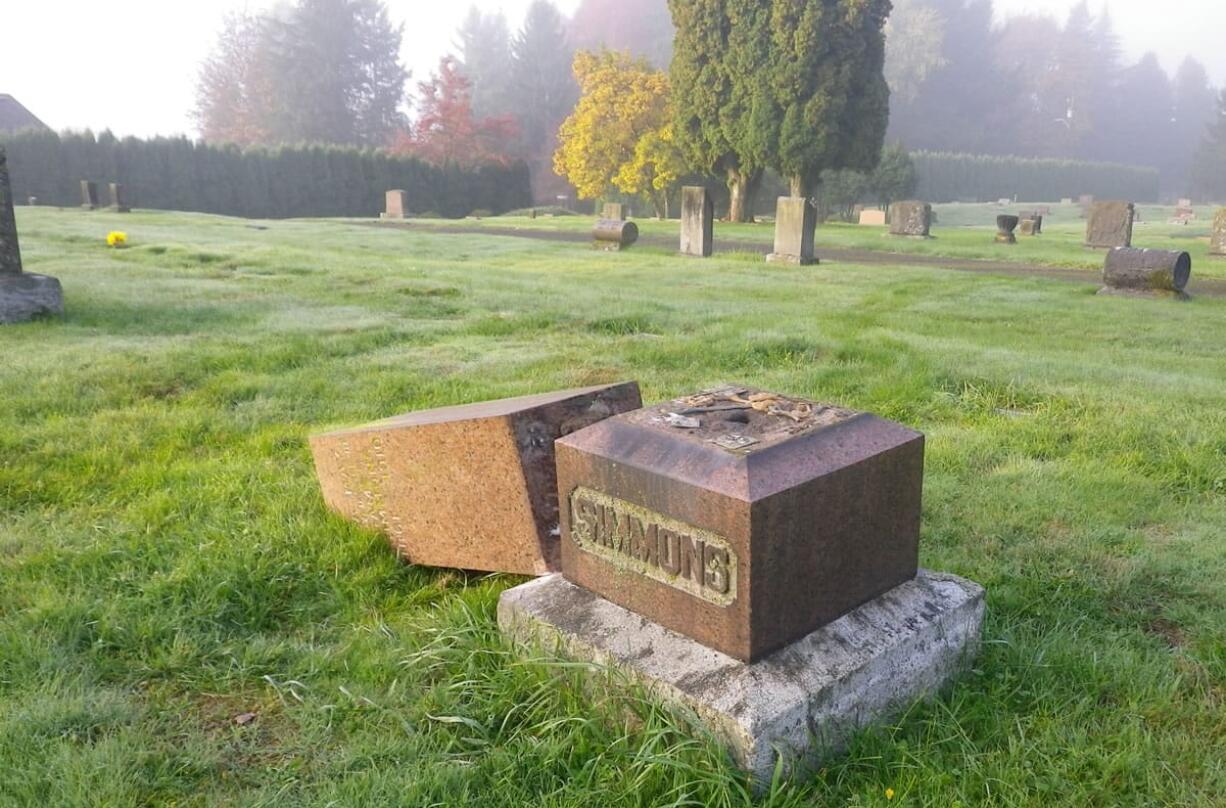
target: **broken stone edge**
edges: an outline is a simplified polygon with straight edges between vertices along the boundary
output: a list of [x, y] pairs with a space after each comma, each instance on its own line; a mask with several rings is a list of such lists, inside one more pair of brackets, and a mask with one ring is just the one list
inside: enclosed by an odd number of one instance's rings
[[571, 583], [557, 573], [503, 592], [497, 608], [500, 631], [515, 645], [594, 664], [616, 672], [687, 715], [726, 746], [737, 765], [751, 774], [757, 789], [769, 784], [779, 758], [790, 773], [815, 770], [824, 759], [843, 751], [857, 730], [898, 715], [914, 702], [932, 694], [968, 666], [978, 650], [985, 607], [983, 587], [953, 575], [922, 570], [916, 577], [756, 663], [746, 664], [667, 629]]

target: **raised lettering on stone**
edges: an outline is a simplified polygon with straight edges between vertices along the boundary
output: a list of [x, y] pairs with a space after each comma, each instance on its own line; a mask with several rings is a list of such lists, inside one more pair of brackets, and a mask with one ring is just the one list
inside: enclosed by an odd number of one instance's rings
[[571, 539], [577, 547], [625, 571], [641, 575], [717, 605], [726, 606], [736, 601], [737, 558], [727, 540], [709, 531], [691, 526], [639, 506], [580, 486], [570, 494]]

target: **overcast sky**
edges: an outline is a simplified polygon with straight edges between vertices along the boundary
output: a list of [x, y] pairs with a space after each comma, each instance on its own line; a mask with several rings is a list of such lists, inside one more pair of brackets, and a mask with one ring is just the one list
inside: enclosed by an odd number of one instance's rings
[[[14, 95], [53, 128], [109, 128], [121, 135], [195, 133], [188, 113], [192, 105], [197, 68], [215, 40], [224, 13], [230, 10], [257, 9], [270, 5], [272, 0], [26, 0], [4, 0], [0, 19], [0, 92]], [[1226, 0], [1090, 0], [1094, 10], [1108, 5], [1127, 56], [1137, 58], [1149, 49], [1157, 52], [1169, 72], [1189, 53], [1205, 63], [1216, 83], [1226, 86], [1226, 46], [1221, 39], [1226, 27]], [[455, 30], [471, 2], [467, 0], [386, 0], [394, 19], [405, 22], [403, 59], [416, 78], [424, 77], [450, 47]], [[995, 0], [998, 16], [1048, 11], [1062, 17], [1077, 0]], [[513, 28], [517, 27], [530, 0], [477, 0], [476, 5], [485, 10], [504, 9]], [[572, 12], [579, 0], [554, 0], [565, 13]]]

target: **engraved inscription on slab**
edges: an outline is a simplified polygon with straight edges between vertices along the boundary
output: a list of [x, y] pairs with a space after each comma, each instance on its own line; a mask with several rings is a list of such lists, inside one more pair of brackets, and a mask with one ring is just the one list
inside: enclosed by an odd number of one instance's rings
[[711, 532], [694, 527], [626, 501], [580, 486], [572, 492], [569, 499], [571, 539], [581, 550], [599, 557], [620, 569], [641, 575], [717, 605], [727, 606], [736, 600], [737, 557], [727, 540]]

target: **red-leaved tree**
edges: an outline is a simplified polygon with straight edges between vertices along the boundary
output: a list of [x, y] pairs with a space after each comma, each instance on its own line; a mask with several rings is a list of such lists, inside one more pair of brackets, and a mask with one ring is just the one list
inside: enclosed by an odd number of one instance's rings
[[455, 57], [445, 56], [441, 60], [437, 71], [431, 80], [419, 83], [419, 97], [417, 101], [417, 120], [406, 130], [397, 135], [391, 147], [395, 153], [412, 155], [433, 164], [440, 165], [449, 163], [465, 166], [487, 163], [505, 164], [510, 163], [518, 129], [510, 116], [475, 119], [472, 111], [471, 84], [459, 71]]

